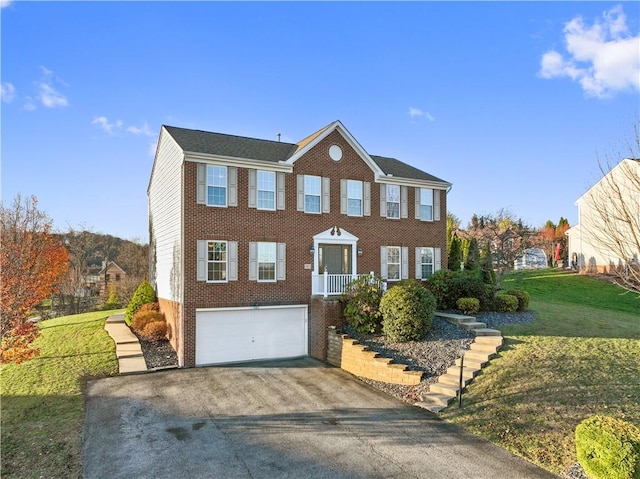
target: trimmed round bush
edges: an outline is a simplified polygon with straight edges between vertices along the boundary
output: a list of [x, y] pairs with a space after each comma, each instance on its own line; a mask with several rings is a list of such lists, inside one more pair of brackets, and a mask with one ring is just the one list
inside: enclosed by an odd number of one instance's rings
[[436, 305], [436, 301], [432, 293], [415, 280], [404, 280], [388, 290], [382, 298], [380, 305], [380, 311], [382, 315], [382, 330], [390, 341], [403, 342], [423, 339], [430, 328]]
[[640, 428], [628, 422], [612, 417], [598, 415], [587, 418], [578, 425], [575, 432], [576, 450], [579, 463], [591, 479], [640, 479]]
[[343, 314], [347, 323], [353, 326], [358, 333], [366, 334], [379, 332], [381, 327], [381, 315], [379, 311], [380, 302], [383, 295], [383, 282], [382, 278], [375, 276], [363, 276], [350, 282], [346, 287], [341, 300], [343, 304]]
[[155, 302], [156, 298], [155, 292], [152, 286], [145, 279], [137, 288], [127, 306], [125, 313], [125, 321], [130, 327], [134, 315], [142, 305]]
[[518, 306], [517, 311], [527, 311], [529, 306], [530, 296], [526, 291], [522, 290], [511, 290], [504, 293], [516, 297], [518, 300]]
[[507, 294], [500, 294], [495, 297], [493, 302], [495, 311], [509, 313], [516, 312], [518, 308], [518, 298], [514, 296]]
[[164, 314], [157, 311], [149, 310], [142, 311], [140, 310], [135, 313], [133, 318], [131, 326], [133, 330], [141, 334], [142, 334], [145, 328], [149, 323], [157, 321], [161, 321], [165, 319]]
[[142, 337], [148, 340], [156, 342], [165, 339], [167, 334], [167, 324], [165, 320], [162, 320], [149, 322], [140, 333]]
[[476, 298], [461, 298], [456, 301], [456, 308], [466, 315], [474, 315], [479, 313], [480, 309], [480, 301]]

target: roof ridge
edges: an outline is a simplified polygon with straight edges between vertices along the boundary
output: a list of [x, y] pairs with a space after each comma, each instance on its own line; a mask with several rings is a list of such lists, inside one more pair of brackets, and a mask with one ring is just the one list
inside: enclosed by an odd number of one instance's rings
[[277, 144], [286, 144], [294, 146], [297, 144], [295, 143], [285, 142], [276, 140], [272, 140], [261, 138], [252, 137], [243, 135], [239, 135], [226, 133], [216, 132], [198, 129], [178, 127], [173, 126], [169, 125], [162, 125], [163, 127], [172, 129], [210, 134], [249, 140], [269, 142]]

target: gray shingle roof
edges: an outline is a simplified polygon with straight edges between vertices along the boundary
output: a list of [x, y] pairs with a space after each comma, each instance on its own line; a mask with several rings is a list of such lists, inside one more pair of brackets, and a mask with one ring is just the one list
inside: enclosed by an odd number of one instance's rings
[[[274, 162], [285, 161], [293, 155], [299, 148], [299, 144], [259, 139], [174, 127], [165, 125], [164, 127], [184, 151], [189, 152]], [[393, 158], [370, 155], [371, 158], [385, 174], [391, 174], [395, 177], [440, 182], [446, 182], [432, 175]]]

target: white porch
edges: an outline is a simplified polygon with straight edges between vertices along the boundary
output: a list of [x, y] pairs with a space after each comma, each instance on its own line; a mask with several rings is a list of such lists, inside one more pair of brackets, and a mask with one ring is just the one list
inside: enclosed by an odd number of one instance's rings
[[314, 236], [310, 251], [313, 255], [312, 290], [312, 295], [321, 295], [325, 297], [341, 295], [346, 285], [351, 281], [358, 278], [357, 269], [357, 260], [362, 250], [357, 245], [358, 238], [345, 230], [341, 229], [337, 226], [333, 227]]

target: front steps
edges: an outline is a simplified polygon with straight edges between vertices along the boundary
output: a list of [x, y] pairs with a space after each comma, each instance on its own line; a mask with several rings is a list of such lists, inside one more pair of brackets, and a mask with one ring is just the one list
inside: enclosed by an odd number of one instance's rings
[[[502, 346], [503, 339], [499, 330], [487, 328], [485, 323], [477, 322], [475, 317], [446, 313], [435, 312], [435, 315], [455, 324], [476, 335], [474, 341], [464, 355], [462, 375], [462, 386], [463, 390], [471, 383], [473, 379], [490, 360], [495, 356]], [[460, 384], [460, 371], [461, 359], [457, 358], [454, 366], [449, 367], [445, 374], [441, 375], [436, 383], [430, 385], [430, 392], [422, 395], [422, 400], [414, 404], [435, 413], [439, 412], [453, 402], [458, 395]]]

